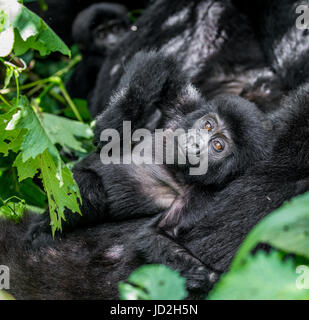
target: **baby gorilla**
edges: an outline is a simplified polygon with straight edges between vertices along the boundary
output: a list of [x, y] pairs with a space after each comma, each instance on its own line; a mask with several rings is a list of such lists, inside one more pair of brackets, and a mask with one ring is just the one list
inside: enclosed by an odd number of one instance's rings
[[[256, 161], [261, 160], [270, 150], [272, 143], [264, 127], [267, 122], [263, 113], [253, 104], [236, 96], [222, 96], [206, 103], [171, 57], [153, 52], [140, 52], [135, 56], [127, 67], [117, 90], [106, 109], [97, 119], [95, 138], [98, 150], [75, 166], [74, 176], [79, 186], [83, 201], [81, 208], [83, 215], [67, 214], [63, 227], [65, 231], [105, 221], [116, 221], [154, 215], [149, 224], [136, 231], [132, 244], [147, 263], [163, 263], [177, 270], [188, 279], [187, 284], [190, 289], [204, 288], [208, 290], [218, 278], [218, 273], [204, 265], [185, 248], [180, 245], [182, 235], [192, 229], [202, 218], [212, 213], [204, 211], [205, 203], [212, 200], [218, 190], [224, 187], [237, 176], [241, 174]], [[180, 147], [187, 160], [190, 153], [194, 153], [197, 159], [201, 160], [207, 150], [208, 168], [206, 173], [192, 175], [190, 169], [198, 167], [189, 163], [166, 164], [166, 156], [162, 164], [157, 164], [153, 160], [151, 164], [137, 163], [123, 164], [128, 155], [125, 144], [120, 151], [122, 159], [119, 164], [103, 164], [103, 150], [115, 145], [109, 141], [100, 141], [100, 137], [104, 137], [104, 129], [115, 129], [124, 142], [123, 121], [131, 121], [132, 131], [145, 127], [153, 133], [158, 127], [173, 133], [180, 128], [187, 132], [194, 128], [197, 134], [193, 141], [190, 136]], [[30, 231], [30, 236], [38, 245], [42, 245], [42, 234], [50, 232], [48, 212], [35, 221]], [[133, 137], [130, 142], [134, 148], [146, 142], [135, 142]], [[163, 147], [167, 149], [166, 138]], [[206, 132], [207, 140], [203, 139]], [[152, 161], [155, 156], [151, 153]]]

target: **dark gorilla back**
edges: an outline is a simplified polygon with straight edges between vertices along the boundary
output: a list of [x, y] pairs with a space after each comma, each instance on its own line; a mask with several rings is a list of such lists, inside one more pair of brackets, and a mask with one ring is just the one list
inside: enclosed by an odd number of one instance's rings
[[17, 225], [10, 221], [0, 220], [0, 263], [10, 267], [10, 292], [17, 299], [44, 299], [114, 299], [118, 297], [118, 281], [126, 279], [129, 274], [143, 263], [134, 253], [129, 243], [129, 238], [145, 221], [130, 221], [119, 224], [108, 224], [85, 230], [79, 230], [51, 246], [36, 250], [29, 248], [20, 239], [25, 233], [31, 220], [31, 214], [24, 219], [22, 223]]

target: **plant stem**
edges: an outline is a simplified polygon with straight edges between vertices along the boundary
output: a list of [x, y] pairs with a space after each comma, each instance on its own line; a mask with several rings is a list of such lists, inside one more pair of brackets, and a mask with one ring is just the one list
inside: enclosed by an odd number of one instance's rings
[[[53, 81], [53, 78], [57, 77], [61, 77], [65, 74], [79, 62], [80, 62], [82, 58], [81, 55], [77, 55], [69, 64], [69, 65], [62, 69], [58, 71], [53, 75], [47, 78], [38, 80], [21, 86], [19, 88], [20, 90], [24, 90], [29, 89], [33, 87]], [[17, 88], [6, 88], [8, 89], [4, 89], [0, 90], [0, 94], [7, 94], [9, 93], [17, 90]]]
[[[69, 105], [77, 119], [81, 122], [84, 122], [79, 112], [67, 91], [62, 81], [61, 77], [73, 68], [77, 63], [81, 61], [82, 57], [81, 55], [78, 55], [64, 68], [58, 71], [53, 75], [47, 78], [38, 80], [21, 86], [19, 86], [18, 77], [18, 73], [14, 72], [16, 83], [16, 88], [9, 88], [0, 90], [0, 98], [6, 105], [11, 106], [5, 99], [2, 95], [7, 94], [14, 91], [17, 91], [17, 103], [18, 105], [20, 91], [28, 89], [33, 88], [28, 94], [29, 97], [39, 90], [44, 87], [45, 89], [39, 97], [39, 99], [43, 97], [46, 93], [50, 91], [51, 95], [60, 102], [65, 104], [65, 101]], [[60, 90], [64, 97], [64, 99], [56, 93], [49, 90], [56, 85], [58, 85]], [[49, 85], [47, 86], [44, 85], [49, 83]]]
[[61, 91], [67, 102], [71, 108], [77, 119], [81, 122], [83, 122], [83, 120], [78, 111], [75, 105], [64, 86], [62, 80], [59, 85], [59, 87]]
[[13, 72], [14, 72], [14, 76], [16, 84], [16, 105], [20, 104], [19, 103], [20, 90], [19, 85], [18, 77], [19, 77], [18, 73], [15, 69]]
[[0, 94], [0, 99], [3, 103], [9, 107], [13, 106], [4, 98], [2, 94]]
[[66, 101], [61, 95], [54, 91], [56, 90], [52, 89], [49, 93], [52, 97], [61, 103], [66, 106]]
[[82, 60], [82, 56], [81, 55], [77, 55], [79, 56], [74, 57], [69, 63], [66, 67], [56, 72], [53, 76], [57, 77], [61, 77], [69, 71], [78, 63]]
[[32, 95], [44, 87], [44, 84], [41, 84], [37, 86], [30, 90], [27, 94], [27, 96], [31, 97]]
[[[38, 85], [50, 82], [50, 77], [48, 78], [39, 80], [25, 85], [20, 86], [19, 89], [22, 90], [29, 89]], [[7, 94], [9, 93], [17, 90], [17, 88], [8, 88], [6, 89], [0, 90], [0, 94]]]
[[55, 84], [53, 83], [49, 84], [49, 85], [44, 87], [44, 90], [40, 94], [37, 99], [40, 100], [52, 89]]

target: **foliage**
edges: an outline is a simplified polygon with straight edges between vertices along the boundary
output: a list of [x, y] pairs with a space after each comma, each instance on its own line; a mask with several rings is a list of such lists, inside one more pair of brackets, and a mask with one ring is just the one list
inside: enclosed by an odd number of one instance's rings
[[245, 264], [238, 268], [232, 270], [222, 277], [221, 281], [217, 284], [213, 292], [209, 295], [209, 299], [214, 300], [305, 300], [309, 299], [309, 290], [299, 290], [296, 285], [296, 281], [298, 277], [296, 273], [296, 266], [291, 258], [285, 259], [277, 252], [273, 251], [268, 254], [260, 250], [255, 256], [248, 256]]
[[5, 45], [1, 45], [0, 56], [4, 57], [9, 55], [13, 51], [16, 56], [21, 55], [30, 49], [38, 50], [42, 56], [50, 54], [51, 52], [58, 51], [65, 55], [70, 55], [70, 51], [68, 48], [45, 23], [44, 21], [16, 0], [0, 0], [0, 9], [2, 21], [2, 28], [0, 36], [0, 43]]
[[[26, 209], [30, 206], [32, 210], [40, 212], [45, 209], [47, 200], [50, 214], [52, 231], [61, 230], [61, 222], [65, 217], [64, 212], [68, 209], [74, 213], [80, 214], [79, 204], [81, 200], [78, 188], [69, 169], [73, 166], [71, 163], [86, 155], [91, 149], [92, 130], [89, 124], [84, 123], [84, 120], [91, 121], [86, 102], [78, 100], [72, 100], [65, 88], [65, 83], [76, 64], [82, 59], [73, 47], [73, 59], [69, 49], [46, 24], [43, 20], [25, 7], [19, 0], [0, 0], [0, 80], [2, 84], [0, 93], [0, 215], [18, 221]], [[56, 60], [45, 58], [52, 52], [58, 52], [70, 58], [62, 57]]]
[[[309, 266], [309, 193], [299, 196], [284, 205], [266, 218], [254, 228], [242, 245], [235, 258], [228, 274], [223, 277], [210, 296], [211, 299], [309, 299], [309, 290], [298, 290], [296, 286], [296, 280], [300, 277], [296, 272], [296, 267], [300, 264]], [[260, 243], [265, 243], [278, 250], [272, 252], [268, 255], [264, 253], [260, 253], [252, 257], [249, 253]], [[286, 254], [293, 254], [293, 258], [286, 258]]]
[[120, 282], [119, 286], [120, 294], [120, 298], [128, 300], [180, 300], [185, 298], [187, 294], [185, 287], [185, 279], [183, 278], [176, 272], [163, 265], [146, 265], [131, 274], [127, 282]]
[[[66, 209], [70, 209], [73, 213], [79, 213], [80, 193], [69, 168], [91, 150], [92, 129], [89, 124], [92, 120], [85, 101], [76, 99], [72, 100], [65, 87], [75, 65], [82, 59], [75, 47], [70, 50], [55, 34], [43, 20], [23, 6], [22, 1], [12, 0], [0, 0], [0, 216], [18, 222], [27, 208], [41, 213], [48, 206], [51, 217], [52, 232], [60, 230]], [[309, 193], [288, 202], [266, 218], [252, 230], [240, 248], [229, 270], [216, 285], [207, 298], [212, 300], [223, 299], [309, 299], [309, 291], [297, 289], [297, 281], [309, 289], [309, 279], [300, 278], [298, 271], [307, 270], [299, 265], [309, 265]], [[119, 284], [120, 295], [122, 299], [171, 299], [178, 300], [186, 298], [185, 280], [176, 272], [162, 265], [148, 265], [140, 268], [131, 274], [127, 281]], [[259, 250], [252, 255], [252, 251], [261, 243], [268, 244], [273, 248], [269, 253]], [[140, 9], [130, 12], [130, 18], [133, 23], [140, 14]], [[4, 291], [0, 292], [0, 299], [14, 299]], [[56, 59], [47, 57], [52, 51], [61, 54]], [[47, 10], [45, 0], [39, 0], [42, 9]], [[35, 0], [24, 0], [30, 2]]]
[[[228, 273], [222, 276], [207, 298], [211, 300], [260, 300], [309, 300], [309, 192], [292, 200], [268, 216], [255, 227], [243, 243], [236, 256]], [[173, 290], [167, 295], [161, 292], [157, 286], [151, 286], [151, 281], [161, 280], [172, 281], [172, 270], [167, 273], [161, 271], [159, 266], [151, 266], [151, 272], [145, 272], [143, 267], [137, 270], [127, 280], [136, 286], [120, 284], [120, 296], [125, 299], [154, 299], [161, 296], [170, 299], [175, 299]], [[252, 251], [260, 243], [269, 244], [273, 249], [268, 253], [259, 249], [254, 255]], [[176, 287], [171, 283], [171, 288], [175, 287], [178, 292], [184, 292], [184, 283], [178, 282]], [[301, 283], [301, 288], [296, 287], [297, 280]], [[304, 273], [297, 272], [297, 267]], [[175, 272], [174, 277], [179, 276]]]
[[252, 231], [243, 244], [236, 257], [233, 265], [235, 268], [242, 265], [251, 250], [255, 248], [258, 243], [266, 243], [277, 249], [302, 256], [309, 259], [309, 193], [299, 196], [284, 205], [266, 218]]
[[[11, 219], [17, 222], [23, 217], [23, 214], [25, 210], [25, 200], [21, 199], [20, 200], [18, 197], [13, 197], [6, 200], [7, 201], [2, 201], [2, 205], [0, 207], [0, 217], [3, 217]], [[10, 201], [16, 198], [17, 202]]]
[[1, 291], [0, 289], [0, 300], [15, 300], [10, 294], [3, 290]]

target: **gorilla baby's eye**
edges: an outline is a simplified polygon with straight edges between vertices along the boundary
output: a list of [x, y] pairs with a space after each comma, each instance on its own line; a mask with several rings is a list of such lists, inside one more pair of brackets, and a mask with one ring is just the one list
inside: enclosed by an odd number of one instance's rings
[[207, 131], [211, 131], [213, 129], [212, 125], [208, 120], [205, 124], [205, 128]]
[[222, 152], [224, 149], [224, 144], [219, 141], [215, 140], [213, 143], [213, 146], [217, 152]]

